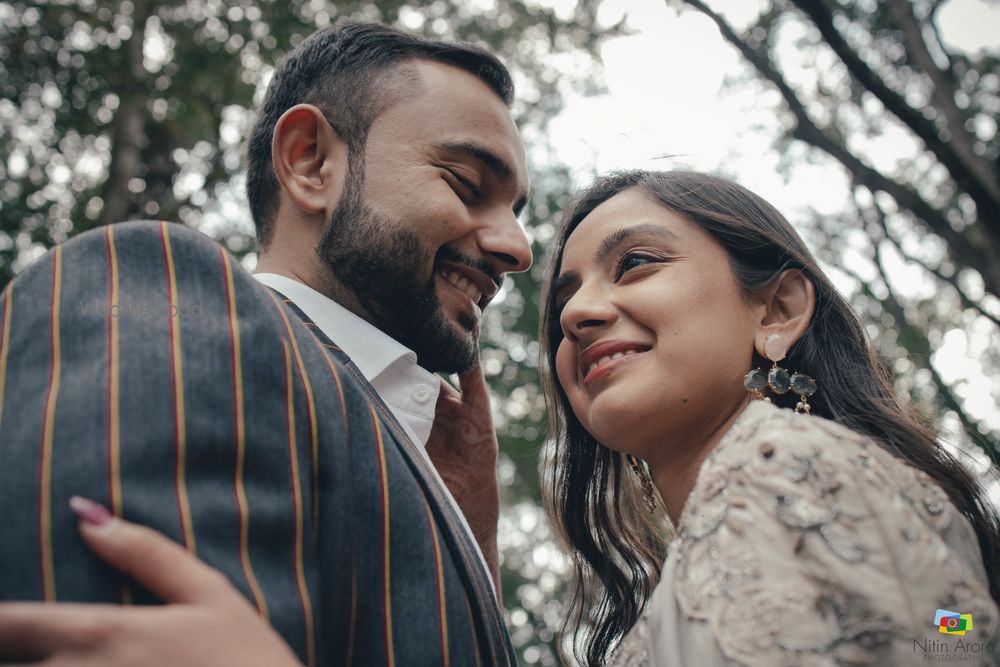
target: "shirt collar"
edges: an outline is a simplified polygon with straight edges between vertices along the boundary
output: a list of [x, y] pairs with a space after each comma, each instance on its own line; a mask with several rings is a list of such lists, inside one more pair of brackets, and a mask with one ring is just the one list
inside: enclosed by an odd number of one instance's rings
[[253, 276], [261, 283], [282, 293], [299, 308], [350, 358], [404, 427], [413, 440], [421, 445], [426, 445], [434, 418], [436, 401], [440, 388], [441, 378], [417, 365], [417, 356], [414, 352], [373, 325], [311, 287], [289, 277], [271, 273], [258, 273]]
[[348, 355], [364, 376], [371, 382], [397, 362], [416, 366], [416, 354], [411, 350], [373, 325], [318, 291], [301, 282], [285, 276], [271, 273], [258, 273], [253, 276], [261, 283], [282, 293], [291, 300], [333, 341]]

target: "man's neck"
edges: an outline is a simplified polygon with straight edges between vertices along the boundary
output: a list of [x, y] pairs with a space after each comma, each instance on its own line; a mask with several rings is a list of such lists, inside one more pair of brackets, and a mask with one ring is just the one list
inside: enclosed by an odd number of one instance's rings
[[325, 267], [320, 266], [320, 262], [313, 251], [306, 256], [290, 257], [288, 253], [275, 252], [270, 249], [260, 253], [255, 273], [271, 273], [289, 278], [306, 285], [340, 305], [366, 321], [374, 324], [371, 314], [361, 303], [357, 297]]

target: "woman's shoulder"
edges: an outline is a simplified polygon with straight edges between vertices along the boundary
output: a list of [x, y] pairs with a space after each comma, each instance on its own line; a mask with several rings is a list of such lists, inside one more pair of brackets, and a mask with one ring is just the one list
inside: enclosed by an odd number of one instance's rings
[[675, 549], [675, 595], [686, 618], [707, 622], [726, 656], [747, 665], [810, 664], [896, 664], [901, 652], [914, 659], [915, 642], [938, 634], [932, 623], [938, 608], [972, 613], [982, 641], [996, 636], [997, 611], [984, 580], [974, 532], [940, 488], [925, 474], [891, 455], [867, 437], [828, 420], [796, 414], [765, 403], [753, 403], [705, 462], [684, 510]]
[[[694, 490], [703, 501], [715, 495], [713, 491], [724, 486], [733, 471], [744, 470], [752, 473], [743, 480], [756, 491], [755, 497], [774, 498], [780, 511], [775, 514], [776, 519], [789, 519], [792, 524], [817, 522], [836, 512], [837, 503], [812, 509], [816, 516], [801, 516], [797, 522], [789, 517], [789, 513], [810, 514], [806, 505], [824, 499], [855, 504], [865, 498], [852, 497], [843, 489], [850, 486], [854, 491], [876, 496], [900, 494], [922, 522], [941, 533], [955, 520], [961, 518], [943, 490], [924, 472], [899, 459], [866, 435], [858, 433], [839, 423], [820, 417], [799, 414], [763, 401], [755, 401], [749, 405], [720, 444], [705, 462]], [[899, 508], [882, 508], [890, 513]]]

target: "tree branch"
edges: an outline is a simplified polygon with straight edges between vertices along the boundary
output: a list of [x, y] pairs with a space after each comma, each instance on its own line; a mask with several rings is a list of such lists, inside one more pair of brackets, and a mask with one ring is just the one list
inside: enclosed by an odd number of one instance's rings
[[871, 190], [885, 192], [925, 223], [929, 229], [944, 239], [952, 249], [954, 259], [964, 267], [974, 268], [982, 274], [987, 290], [1000, 297], [1000, 254], [996, 245], [988, 242], [973, 243], [972, 239], [954, 230], [943, 214], [924, 199], [913, 189], [885, 176], [864, 162], [818, 127], [808, 114], [802, 102], [770, 61], [767, 55], [752, 48], [738, 35], [728, 23], [701, 0], [682, 0], [687, 4], [704, 14], [715, 23], [723, 37], [731, 44], [752, 64], [759, 74], [777, 88], [797, 121], [792, 136], [822, 150], [838, 161], [853, 174], [855, 180]]
[[[954, 104], [953, 97], [948, 99], [950, 87], [928, 52], [915, 17], [909, 13], [910, 25], [901, 20], [919, 69], [927, 74], [933, 83], [935, 106], [944, 111], [952, 141], [943, 140], [934, 123], [907, 103], [903, 96], [891, 89], [877, 73], [873, 71], [849, 45], [834, 25], [833, 17], [823, 0], [792, 0], [793, 4], [809, 17], [819, 30], [822, 37], [845, 65], [850, 73], [892, 113], [911, 129], [947, 169], [959, 187], [973, 198], [979, 208], [982, 224], [992, 227], [1000, 223], [1000, 188], [989, 177], [989, 168], [984, 169], [981, 161], [972, 150], [972, 140], [964, 126], [965, 120]], [[894, 5], [908, 5], [909, 0], [889, 0]]]
[[978, 424], [967, 415], [949, 387], [930, 362], [931, 351], [930, 346], [922, 330], [912, 324], [906, 316], [905, 310], [896, 297], [888, 280], [882, 263], [877, 243], [875, 249], [876, 256], [874, 262], [888, 293], [888, 297], [880, 298], [874, 294], [869, 284], [850, 268], [841, 266], [840, 270], [858, 281], [864, 294], [880, 303], [885, 311], [893, 316], [906, 340], [920, 341], [919, 349], [903, 346], [911, 360], [919, 367], [927, 370], [931, 376], [937, 396], [945, 408], [954, 412], [960, 421], [966, 434], [975, 446], [983, 451], [994, 464], [1000, 464], [1000, 454], [994, 444], [978, 430]]
[[910, 322], [903, 307], [895, 295], [886, 273], [879, 244], [874, 244], [875, 265], [886, 288], [888, 296], [880, 300], [884, 308], [888, 306], [889, 311], [907, 334], [907, 340], [919, 342], [919, 350], [909, 349], [912, 358], [916, 359], [931, 375], [939, 398], [946, 408], [954, 412], [962, 423], [965, 433], [977, 447], [983, 450], [994, 464], [1000, 464], [1000, 453], [995, 446], [979, 429], [979, 424], [966, 413], [950, 389], [931, 362], [931, 353], [930, 344], [922, 330]]
[[[889, 231], [885, 212], [877, 202], [873, 200], [871, 209], [875, 212], [875, 217], [883, 234], [883, 238], [890, 242], [896, 250], [906, 261], [913, 262], [932, 275], [953, 288], [961, 301], [963, 308], [972, 309], [1000, 328], [1000, 318], [986, 311], [982, 306], [967, 296], [959, 284], [956, 273], [948, 277], [940, 270], [931, 266], [926, 262], [905, 252], [900, 242]], [[854, 202], [859, 214], [864, 218], [864, 210], [855, 197]]]
[[925, 40], [922, 26], [914, 14], [909, 0], [887, 0], [889, 7], [898, 18], [906, 38], [906, 46], [920, 70], [930, 78], [933, 89], [934, 106], [943, 113], [951, 139], [943, 143], [947, 146], [967, 169], [966, 173], [957, 172], [939, 155], [941, 162], [949, 169], [959, 186], [973, 198], [979, 210], [979, 222], [992, 231], [991, 235], [1000, 243], [1000, 233], [996, 230], [1000, 222], [1000, 186], [992, 167], [987, 160], [976, 155], [973, 149], [974, 137], [966, 127], [966, 122], [972, 117], [955, 104], [955, 87], [945, 72], [940, 69], [930, 53]]

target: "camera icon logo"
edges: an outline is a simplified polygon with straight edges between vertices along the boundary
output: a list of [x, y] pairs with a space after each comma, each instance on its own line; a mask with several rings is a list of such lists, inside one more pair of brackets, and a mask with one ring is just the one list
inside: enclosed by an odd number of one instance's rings
[[972, 615], [968, 613], [961, 613], [942, 609], [938, 609], [935, 614], [934, 625], [938, 627], [940, 633], [944, 634], [962, 636], [973, 629], [973, 622]]

